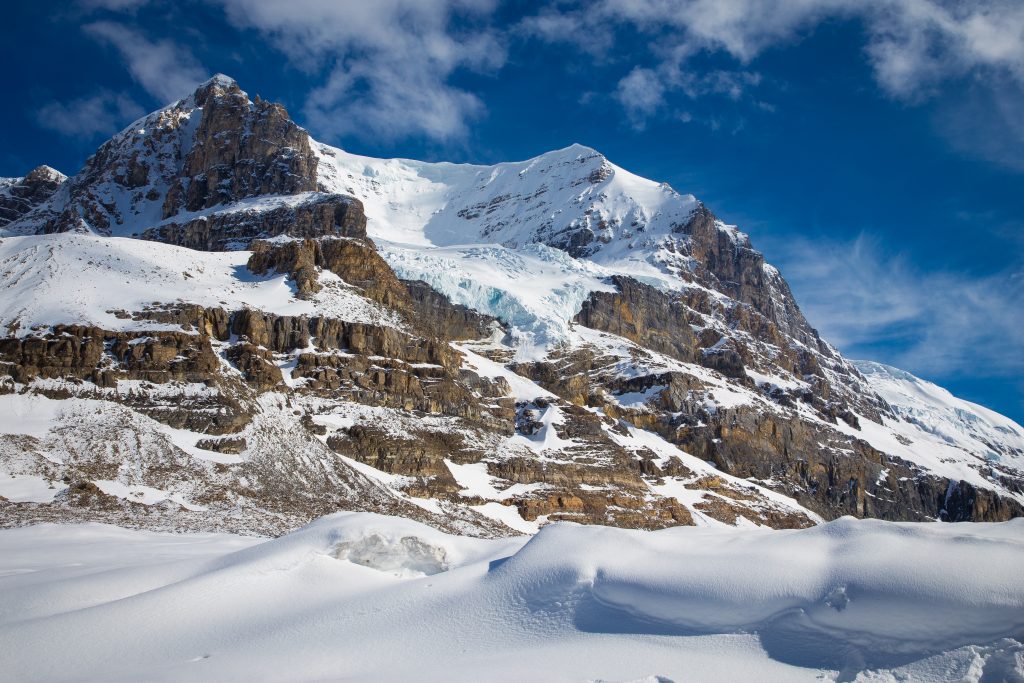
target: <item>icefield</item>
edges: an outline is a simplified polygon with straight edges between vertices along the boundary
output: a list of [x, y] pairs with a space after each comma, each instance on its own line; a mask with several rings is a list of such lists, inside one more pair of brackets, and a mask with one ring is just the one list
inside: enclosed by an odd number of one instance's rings
[[845, 518], [801, 531], [680, 527], [648, 532], [561, 523], [544, 527], [534, 536], [490, 541], [453, 536], [409, 520], [363, 513], [337, 513], [275, 540], [218, 534], [167, 534], [94, 524], [46, 525], [0, 531], [0, 681], [635, 681], [1021, 681], [1024, 668], [1024, 519], [996, 524], [907, 524]]

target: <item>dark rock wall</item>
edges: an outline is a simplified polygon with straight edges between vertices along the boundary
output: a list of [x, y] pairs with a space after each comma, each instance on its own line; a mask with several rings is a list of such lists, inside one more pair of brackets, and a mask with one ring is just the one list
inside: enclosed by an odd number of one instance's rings
[[497, 318], [483, 314], [460, 304], [453, 304], [446, 296], [435, 290], [426, 282], [420, 281], [402, 280], [407, 289], [415, 319], [423, 329], [437, 330], [441, 336], [454, 340], [471, 340], [488, 336], [493, 325], [498, 324]]
[[696, 339], [690, 325], [687, 307], [670, 295], [626, 277], [615, 276], [611, 279], [618, 289], [617, 293], [595, 292], [585, 301], [575, 321], [584, 326], [622, 336], [643, 346], [686, 362], [694, 362], [699, 358]]
[[171, 222], [149, 229], [142, 233], [141, 238], [206, 251], [218, 251], [248, 249], [254, 240], [285, 235], [300, 238], [331, 237], [365, 238], [366, 219], [361, 202], [351, 197], [329, 194], [318, 194], [299, 204], [267, 210], [249, 209], [209, 215], [183, 222]]
[[308, 134], [291, 121], [283, 106], [257, 99], [252, 104], [235, 83], [227, 85], [214, 81], [194, 93], [195, 104], [202, 109], [202, 116], [179, 175], [166, 196], [163, 211], [164, 219], [184, 210], [195, 211], [253, 196], [310, 192], [317, 190], [316, 176], [317, 160], [311, 149]]
[[751, 306], [780, 328], [784, 334], [818, 351], [824, 350], [817, 333], [808, 323], [799, 309], [787, 283], [774, 269], [766, 269], [763, 255], [754, 249], [746, 236], [737, 237], [735, 233], [719, 229], [716, 218], [704, 205], [700, 205], [686, 224], [677, 228], [678, 232], [689, 237], [687, 248], [696, 265], [693, 276], [701, 284], [723, 293], [737, 301]]

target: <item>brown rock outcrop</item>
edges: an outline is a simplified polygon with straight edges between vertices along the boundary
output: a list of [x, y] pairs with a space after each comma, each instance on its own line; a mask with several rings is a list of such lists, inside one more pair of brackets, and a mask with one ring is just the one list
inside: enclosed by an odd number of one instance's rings
[[270, 210], [250, 208], [211, 214], [183, 222], [168, 222], [147, 230], [141, 234], [141, 238], [206, 251], [220, 251], [249, 248], [254, 240], [284, 235], [299, 238], [322, 237], [365, 237], [366, 220], [361, 202], [351, 197], [333, 194], [314, 194], [300, 203], [281, 206]]
[[690, 325], [688, 308], [680, 301], [665, 293], [627, 277], [613, 276], [612, 283], [618, 288], [619, 292], [592, 292], [574, 321], [590, 328], [612, 333], [629, 339], [643, 346], [686, 362], [698, 361], [697, 342]]
[[279, 242], [256, 241], [252, 245], [252, 253], [247, 266], [254, 274], [261, 275], [270, 272], [288, 273], [295, 283], [300, 296], [307, 297], [321, 289], [317, 278], [317, 268], [328, 269], [349, 284], [359, 288], [365, 297], [411, 318], [412, 304], [407, 289], [377, 252], [372, 242], [365, 238], [365, 230], [362, 235], [352, 235], [364, 239], [310, 239]]
[[435, 290], [426, 282], [420, 281], [402, 280], [409, 294], [415, 320], [421, 329], [436, 330], [438, 335], [452, 340], [473, 340], [488, 336], [494, 325], [499, 324], [496, 318], [478, 312], [461, 304], [453, 304], [446, 296]]
[[808, 323], [799, 309], [787, 283], [774, 268], [766, 267], [764, 256], [753, 248], [748, 237], [741, 233], [719, 229], [717, 218], [703, 204], [699, 204], [687, 222], [675, 228], [676, 232], [689, 236], [686, 248], [697, 266], [691, 276], [705, 286], [723, 293], [737, 301], [751, 306], [780, 328], [785, 334], [817, 350], [823, 346], [817, 333]]
[[195, 92], [193, 98], [202, 115], [178, 177], [168, 192], [163, 207], [163, 218], [170, 217], [182, 210], [194, 211], [253, 196], [310, 192], [317, 190], [316, 175], [317, 159], [311, 149], [308, 134], [292, 122], [283, 106], [261, 100], [258, 96], [252, 104], [235, 82], [225, 78], [214, 78]]

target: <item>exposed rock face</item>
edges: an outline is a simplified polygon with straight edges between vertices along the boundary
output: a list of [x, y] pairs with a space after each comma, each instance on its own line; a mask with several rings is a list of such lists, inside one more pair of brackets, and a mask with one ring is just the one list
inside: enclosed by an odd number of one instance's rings
[[767, 265], [762, 254], [753, 248], [748, 237], [744, 234], [719, 229], [718, 220], [703, 204], [699, 204], [687, 222], [677, 228], [679, 233], [690, 238], [682, 248], [685, 255], [692, 257], [695, 267], [691, 274], [695, 280], [712, 289], [722, 292], [734, 300], [750, 305], [778, 327], [786, 335], [818, 351], [825, 351], [816, 331], [808, 324], [798, 307], [788, 285], [775, 269]]
[[[623, 379], [602, 358], [578, 352], [568, 358], [555, 358], [553, 362], [516, 365], [517, 372], [531, 377], [569, 402], [600, 408], [605, 415], [654, 432], [703, 460], [713, 462], [720, 471], [740, 478], [766, 482], [828, 520], [847, 515], [907, 521], [946, 520], [1000, 521], [1024, 515], [1024, 506], [1015, 501], [964, 483], [933, 475], [910, 463], [883, 453], [863, 441], [809, 421], [783, 405], [757, 404], [725, 408], [709, 407], [710, 387], [693, 375], [674, 372]], [[660, 388], [645, 407], [625, 409], [610, 396], [644, 392]], [[810, 394], [802, 399], [810, 404], [820, 400]]]
[[498, 321], [494, 318], [456, 304], [423, 282], [398, 280], [394, 272], [380, 256], [365, 233], [345, 236], [364, 239], [310, 239], [279, 242], [255, 241], [251, 247], [253, 252], [248, 263], [249, 270], [258, 275], [274, 272], [289, 274], [296, 286], [300, 297], [309, 297], [322, 289], [318, 279], [318, 269], [329, 270], [360, 290], [367, 298], [401, 314], [409, 326], [425, 336], [454, 340], [478, 339], [489, 335]]
[[[137, 466], [147, 485], [188, 486], [197, 505], [249, 509], [247, 532], [277, 533], [336, 509], [365, 509], [423, 519], [439, 526], [486, 534], [511, 532], [462, 508], [453, 509], [450, 517], [431, 517], [378, 486], [373, 486], [339, 461], [325, 477], [320, 464], [312, 468], [278, 459], [264, 460], [267, 454], [298, 447], [305, 456], [322, 449], [321, 461], [332, 453], [312, 437], [322, 431], [308, 416], [266, 424], [268, 408], [260, 396], [289, 394], [317, 405], [329, 398], [327, 405], [364, 405], [441, 416], [489, 433], [511, 434], [515, 409], [506, 382], [482, 378], [461, 368], [459, 355], [441, 340], [418, 338], [396, 329], [321, 317], [279, 316], [248, 310], [230, 312], [190, 305], [140, 312], [139, 320], [181, 324], [183, 331], [118, 332], [80, 326], [56, 326], [44, 337], [0, 339], [0, 386], [6, 391], [28, 391], [52, 398], [92, 399], [120, 406], [177, 429], [220, 437], [197, 440], [196, 448], [225, 455], [246, 454], [244, 461], [212, 471], [191, 471], [166, 481], [165, 464], [151, 463]], [[91, 481], [123, 476], [106, 451], [86, 452], [78, 452], [57, 472], [44, 469], [45, 477], [65, 476], [87, 482], [53, 503], [70, 506], [89, 518], [139, 524], [151, 511], [93, 492]], [[409, 491], [422, 494], [454, 484], [442, 463], [446, 452], [436, 454], [433, 468], [401, 464], [420, 481], [410, 483]], [[56, 509], [12, 506], [9, 519], [50, 519]], [[384, 460], [395, 458], [393, 448], [381, 440], [376, 450]], [[101, 446], [104, 437], [76, 436], [91, 449]], [[168, 443], [162, 446], [170, 461], [177, 462], [183, 455]], [[143, 427], [133, 424], [122, 427], [129, 436]], [[336, 435], [330, 442], [347, 454]], [[371, 450], [360, 448], [359, 459], [366, 459]], [[71, 448], [52, 443], [47, 450]]]
[[418, 478], [425, 483], [413, 485], [413, 491], [427, 497], [432, 496], [449, 497], [457, 495], [459, 487], [444, 462], [445, 458], [456, 457], [465, 449], [465, 440], [458, 434], [422, 430], [406, 435], [396, 435], [381, 427], [370, 425], [355, 425], [331, 436], [327, 442], [331, 448], [384, 472]]
[[163, 218], [170, 217], [182, 210], [195, 211], [253, 196], [276, 194], [292, 194], [315, 191], [317, 158], [311, 152], [308, 134], [291, 121], [283, 106], [257, 99], [252, 103], [233, 80], [220, 77], [212, 79], [193, 94], [195, 106], [202, 109], [202, 115], [180, 172], [168, 192], [163, 207]]
[[[828, 519], [846, 515], [908, 521], [923, 521], [928, 519], [990, 521], [1000, 521], [1024, 514], [1024, 506], [984, 491], [977, 495], [969, 484], [929, 475], [910, 463], [888, 456], [860, 440], [837, 438], [835, 434], [802, 421], [740, 406], [720, 415], [692, 414], [654, 428], [688, 451], [714, 462], [724, 471], [739, 477], [775, 481], [804, 504]], [[955, 499], [946, 497], [949, 490], [970, 491], [971, 495]]]
[[[47, 337], [10, 338], [0, 340], [0, 357], [15, 380], [21, 382], [37, 377], [48, 379], [71, 377], [81, 380], [87, 379], [102, 387], [111, 386], [121, 377], [160, 383], [171, 381], [202, 382], [219, 366], [216, 355], [193, 335], [181, 332], [165, 332], [156, 337], [148, 333], [107, 332], [98, 328], [57, 325]], [[120, 373], [108, 374], [103, 366], [106, 359], [118, 364]]]
[[321, 287], [317, 277], [318, 269], [326, 269], [343, 278], [347, 283], [356, 287], [368, 298], [408, 316], [412, 306], [407, 290], [384, 260], [377, 253], [372, 242], [365, 238], [365, 232], [361, 235], [349, 235], [361, 239], [291, 240], [277, 243], [260, 241], [253, 243], [248, 268], [254, 273], [260, 275], [271, 272], [288, 273], [295, 283], [300, 296], [307, 297], [319, 291]]
[[424, 329], [437, 330], [441, 336], [455, 340], [471, 340], [488, 336], [495, 325], [499, 324], [498, 320], [491, 316], [485, 315], [465, 306], [452, 303], [447, 297], [433, 289], [426, 282], [405, 280], [403, 282], [408, 292], [415, 321]]
[[34, 169], [23, 178], [11, 180], [9, 184], [0, 184], [0, 228], [21, 218], [51, 198], [67, 178], [59, 172], [47, 166], [39, 166]]
[[[566, 421], [557, 429], [558, 436], [574, 442], [564, 453], [561, 460], [542, 461], [531, 457], [515, 457], [503, 459], [488, 465], [489, 474], [517, 484], [529, 486], [543, 485], [537, 494], [511, 498], [521, 515], [529, 521], [545, 515], [548, 520], [563, 520], [635, 528], [656, 528], [694, 524], [690, 511], [673, 499], [652, 499], [644, 476], [663, 474], [649, 460], [618, 445], [605, 430], [605, 420], [577, 406], [565, 405], [558, 408]], [[539, 399], [527, 406], [520, 406], [520, 415], [528, 410], [538, 414], [551, 409], [555, 402]], [[532, 432], [536, 427], [520, 418], [518, 429]], [[802, 523], [794, 515], [794, 525]]]
[[618, 289], [618, 293], [595, 292], [585, 301], [576, 321], [587, 327], [612, 333], [634, 341], [641, 345], [686, 362], [698, 360], [697, 341], [690, 326], [688, 310], [683, 303], [664, 293], [631, 279], [615, 276], [612, 281]]
[[185, 222], [166, 222], [141, 234], [143, 238], [206, 251], [220, 251], [249, 248], [253, 240], [285, 235], [300, 238], [327, 237], [365, 237], [366, 220], [361, 203], [352, 197], [327, 194], [313, 194], [301, 202], [269, 210], [245, 209], [202, 216]]
[[[80, 385], [86, 381], [96, 388], [96, 393], [117, 389], [119, 381], [126, 380], [159, 384], [176, 383], [216, 385], [221, 364], [207, 337], [180, 332], [144, 333], [112, 332], [92, 327], [57, 325], [47, 337], [37, 337], [0, 339], [0, 375], [6, 374], [19, 383], [27, 383], [37, 379], [71, 381]], [[119, 398], [150, 417], [178, 428], [186, 428], [213, 434], [236, 432], [248, 424], [250, 407], [236, 397], [233, 392], [204, 393], [177, 403], [167, 404], [161, 400], [149, 401], [145, 394], [137, 396], [129, 392]], [[66, 396], [67, 390], [55, 389], [49, 393]]]
[[803, 378], [808, 385], [796, 392], [776, 389], [775, 400], [779, 402], [803, 401], [810, 404], [828, 420], [854, 420], [852, 409], [874, 418], [889, 410], [884, 401], [860, 388], [860, 373], [825, 344], [809, 348], [792, 342], [777, 325], [751, 306], [732, 302], [725, 304], [709, 295], [705, 289], [685, 289], [678, 293], [666, 293], [632, 279], [616, 276], [612, 280], [619, 292], [592, 292], [575, 319], [580, 325], [626, 337], [643, 347], [685, 362], [694, 362], [750, 385], [747, 368], [772, 374], [783, 371]]

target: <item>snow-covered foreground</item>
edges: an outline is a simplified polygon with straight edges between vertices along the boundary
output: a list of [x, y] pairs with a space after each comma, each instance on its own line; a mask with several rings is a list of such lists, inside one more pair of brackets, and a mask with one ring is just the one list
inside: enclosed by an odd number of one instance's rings
[[0, 531], [0, 679], [7, 681], [369, 681], [597, 681], [825, 680], [1018, 681], [1024, 674], [1024, 520], [995, 524], [901, 524], [843, 519], [807, 530], [782, 531], [675, 528], [652, 533], [554, 523], [530, 538], [491, 541], [450, 536], [409, 520], [343, 512], [319, 520], [288, 536], [269, 541], [225, 535], [170, 535], [97, 525], [41, 526]]

